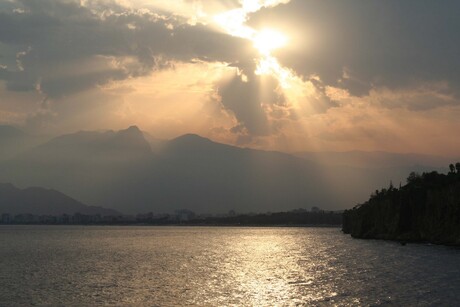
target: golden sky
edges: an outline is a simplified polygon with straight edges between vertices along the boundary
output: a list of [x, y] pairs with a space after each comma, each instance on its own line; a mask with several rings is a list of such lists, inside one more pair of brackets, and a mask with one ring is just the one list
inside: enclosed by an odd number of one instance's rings
[[406, 1], [381, 1], [247, 0], [168, 0], [12, 0], [0, 2], [0, 124], [15, 125], [31, 132], [54, 135], [78, 130], [121, 129], [134, 124], [155, 137], [168, 139], [187, 133], [196, 133], [227, 144], [282, 151], [345, 151], [354, 150], [428, 153], [443, 155], [460, 155], [460, 87], [460, 69], [459, 65], [460, 41], [457, 32], [460, 22], [455, 13], [460, 7], [457, 1], [445, 1], [441, 4]]

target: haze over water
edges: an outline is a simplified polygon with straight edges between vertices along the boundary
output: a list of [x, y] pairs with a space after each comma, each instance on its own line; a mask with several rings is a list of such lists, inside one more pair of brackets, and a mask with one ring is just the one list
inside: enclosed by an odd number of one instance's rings
[[455, 302], [460, 292], [460, 250], [447, 247], [417, 244], [400, 245], [394, 242], [357, 240], [342, 234], [339, 228], [263, 228], [147, 227], [2, 226], [0, 234], [0, 305], [93, 305], [98, 304], [121, 305], [251, 305], [255, 306], [336, 304], [341, 305], [445, 305], [449, 302]]

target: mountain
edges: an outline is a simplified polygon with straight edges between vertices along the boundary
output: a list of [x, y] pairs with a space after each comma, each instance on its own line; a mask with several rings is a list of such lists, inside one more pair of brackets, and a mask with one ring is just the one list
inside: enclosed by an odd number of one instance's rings
[[328, 209], [346, 208], [366, 198], [369, 190], [390, 182], [379, 171], [343, 166], [326, 167], [285, 153], [256, 150], [231, 146], [217, 143], [197, 135], [188, 134], [167, 142], [160, 151], [156, 152], [160, 163], [155, 165], [149, 180], [155, 180], [150, 189], [155, 196], [149, 202], [164, 210], [183, 207], [201, 212], [226, 212], [231, 209], [241, 212], [257, 211], [258, 212], [286, 210], [316, 206]]
[[174, 208], [180, 207], [191, 208], [202, 212], [210, 211], [225, 212], [232, 209], [242, 212], [255, 211], [273, 211], [288, 208], [295, 208], [313, 205], [332, 206], [336, 201], [319, 191], [324, 191], [326, 185], [319, 186], [322, 180], [315, 166], [299, 159], [286, 154], [245, 149], [213, 142], [208, 139], [195, 135], [184, 135], [169, 142], [159, 154], [162, 164], [155, 168], [155, 173], [159, 175], [156, 179], [159, 185], [154, 185], [153, 189], [161, 196], [160, 202], [168, 204]]
[[405, 180], [406, 173], [396, 168], [383, 168], [361, 167], [314, 161], [284, 153], [243, 148], [217, 143], [197, 135], [189, 134], [167, 141], [155, 140], [134, 126], [125, 130], [101, 132], [80, 132], [61, 136], [24, 152], [16, 157], [0, 163], [0, 180], [22, 186], [39, 186], [56, 189], [87, 204], [102, 206], [128, 213], [150, 212], [169, 212], [179, 209], [189, 209], [197, 212], [216, 213], [229, 211], [248, 212], [287, 211], [298, 208], [307, 208], [315, 206], [325, 209], [345, 209], [365, 200], [370, 192], [383, 185], [388, 185], [391, 179], [396, 184]]
[[[186, 135], [166, 142], [160, 151], [153, 153], [140, 130], [135, 127], [117, 132], [81, 132], [56, 138], [0, 165], [0, 180], [7, 180], [21, 186], [40, 186], [57, 189], [88, 204], [97, 205], [132, 213], [152, 211], [169, 212], [176, 209], [185, 208], [201, 212], [227, 212], [230, 208], [241, 212], [258, 211], [276, 211], [308, 206], [333, 207], [337, 204], [337, 197], [331, 193], [319, 170], [314, 165], [303, 160], [286, 154], [245, 149], [217, 143], [195, 135]], [[340, 205], [344, 206], [351, 198], [341, 195]]]
[[0, 213], [19, 214], [50, 215], [57, 215], [78, 213], [92, 215], [99, 214], [103, 216], [108, 215], [118, 215], [119, 213], [115, 210], [98, 207], [87, 206], [57, 191], [34, 187], [23, 189], [17, 188], [11, 184], [0, 184]]
[[[129, 192], [131, 186], [136, 185], [139, 178], [154, 157], [149, 145], [138, 128], [134, 126], [125, 130], [100, 132], [88, 132], [84, 131], [58, 137], [23, 153], [14, 158], [0, 164], [0, 180], [11, 182], [20, 186], [38, 186], [56, 189], [87, 204], [105, 206], [103, 207], [123, 209], [137, 198]], [[115, 206], [123, 202], [123, 206]]]

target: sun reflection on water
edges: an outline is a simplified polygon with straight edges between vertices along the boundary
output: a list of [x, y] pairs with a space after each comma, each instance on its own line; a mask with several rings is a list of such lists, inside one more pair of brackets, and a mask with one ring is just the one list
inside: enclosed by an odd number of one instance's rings
[[[333, 288], [325, 288], [323, 284], [320, 286], [321, 290], [316, 290], [321, 279], [317, 279], [317, 270], [327, 270], [327, 261], [316, 259], [305, 258], [304, 253], [298, 249], [298, 237], [288, 232], [278, 231], [274, 233], [268, 229], [254, 229], [251, 236], [251, 230], [245, 230], [244, 235], [233, 237], [226, 245], [225, 249], [220, 251], [225, 253], [226, 258], [217, 260], [220, 265], [216, 268], [217, 272], [213, 272], [213, 281], [205, 286], [209, 289], [221, 288], [227, 283], [229, 284], [224, 288], [232, 289], [231, 296], [238, 302], [245, 302], [251, 306], [272, 306], [289, 303], [294, 305], [309, 302], [329, 300], [338, 294]], [[228, 302], [229, 296], [223, 295], [206, 300], [206, 304], [217, 305]], [[192, 302], [198, 304], [203, 303], [202, 297]]]
[[14, 227], [2, 229], [1, 244], [9, 248], [0, 250], [0, 305], [30, 305], [31, 301], [38, 305], [54, 305], [177, 306], [300, 306], [413, 305], [415, 301], [424, 306], [440, 305], [444, 302], [455, 302], [460, 289], [458, 251], [438, 247], [417, 245], [403, 246], [391, 242], [355, 240], [342, 234], [339, 229], [299, 228], [122, 227]]

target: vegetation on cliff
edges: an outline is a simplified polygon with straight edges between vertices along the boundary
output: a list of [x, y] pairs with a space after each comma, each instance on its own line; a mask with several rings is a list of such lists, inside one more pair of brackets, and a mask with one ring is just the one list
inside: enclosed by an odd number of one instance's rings
[[343, 217], [343, 231], [357, 238], [384, 239], [405, 241], [428, 242], [439, 244], [460, 245], [460, 162], [449, 166], [450, 171], [447, 175], [434, 172], [420, 174], [411, 173], [407, 179], [407, 184], [396, 189], [390, 182], [390, 187], [374, 192], [368, 201], [344, 212]]

